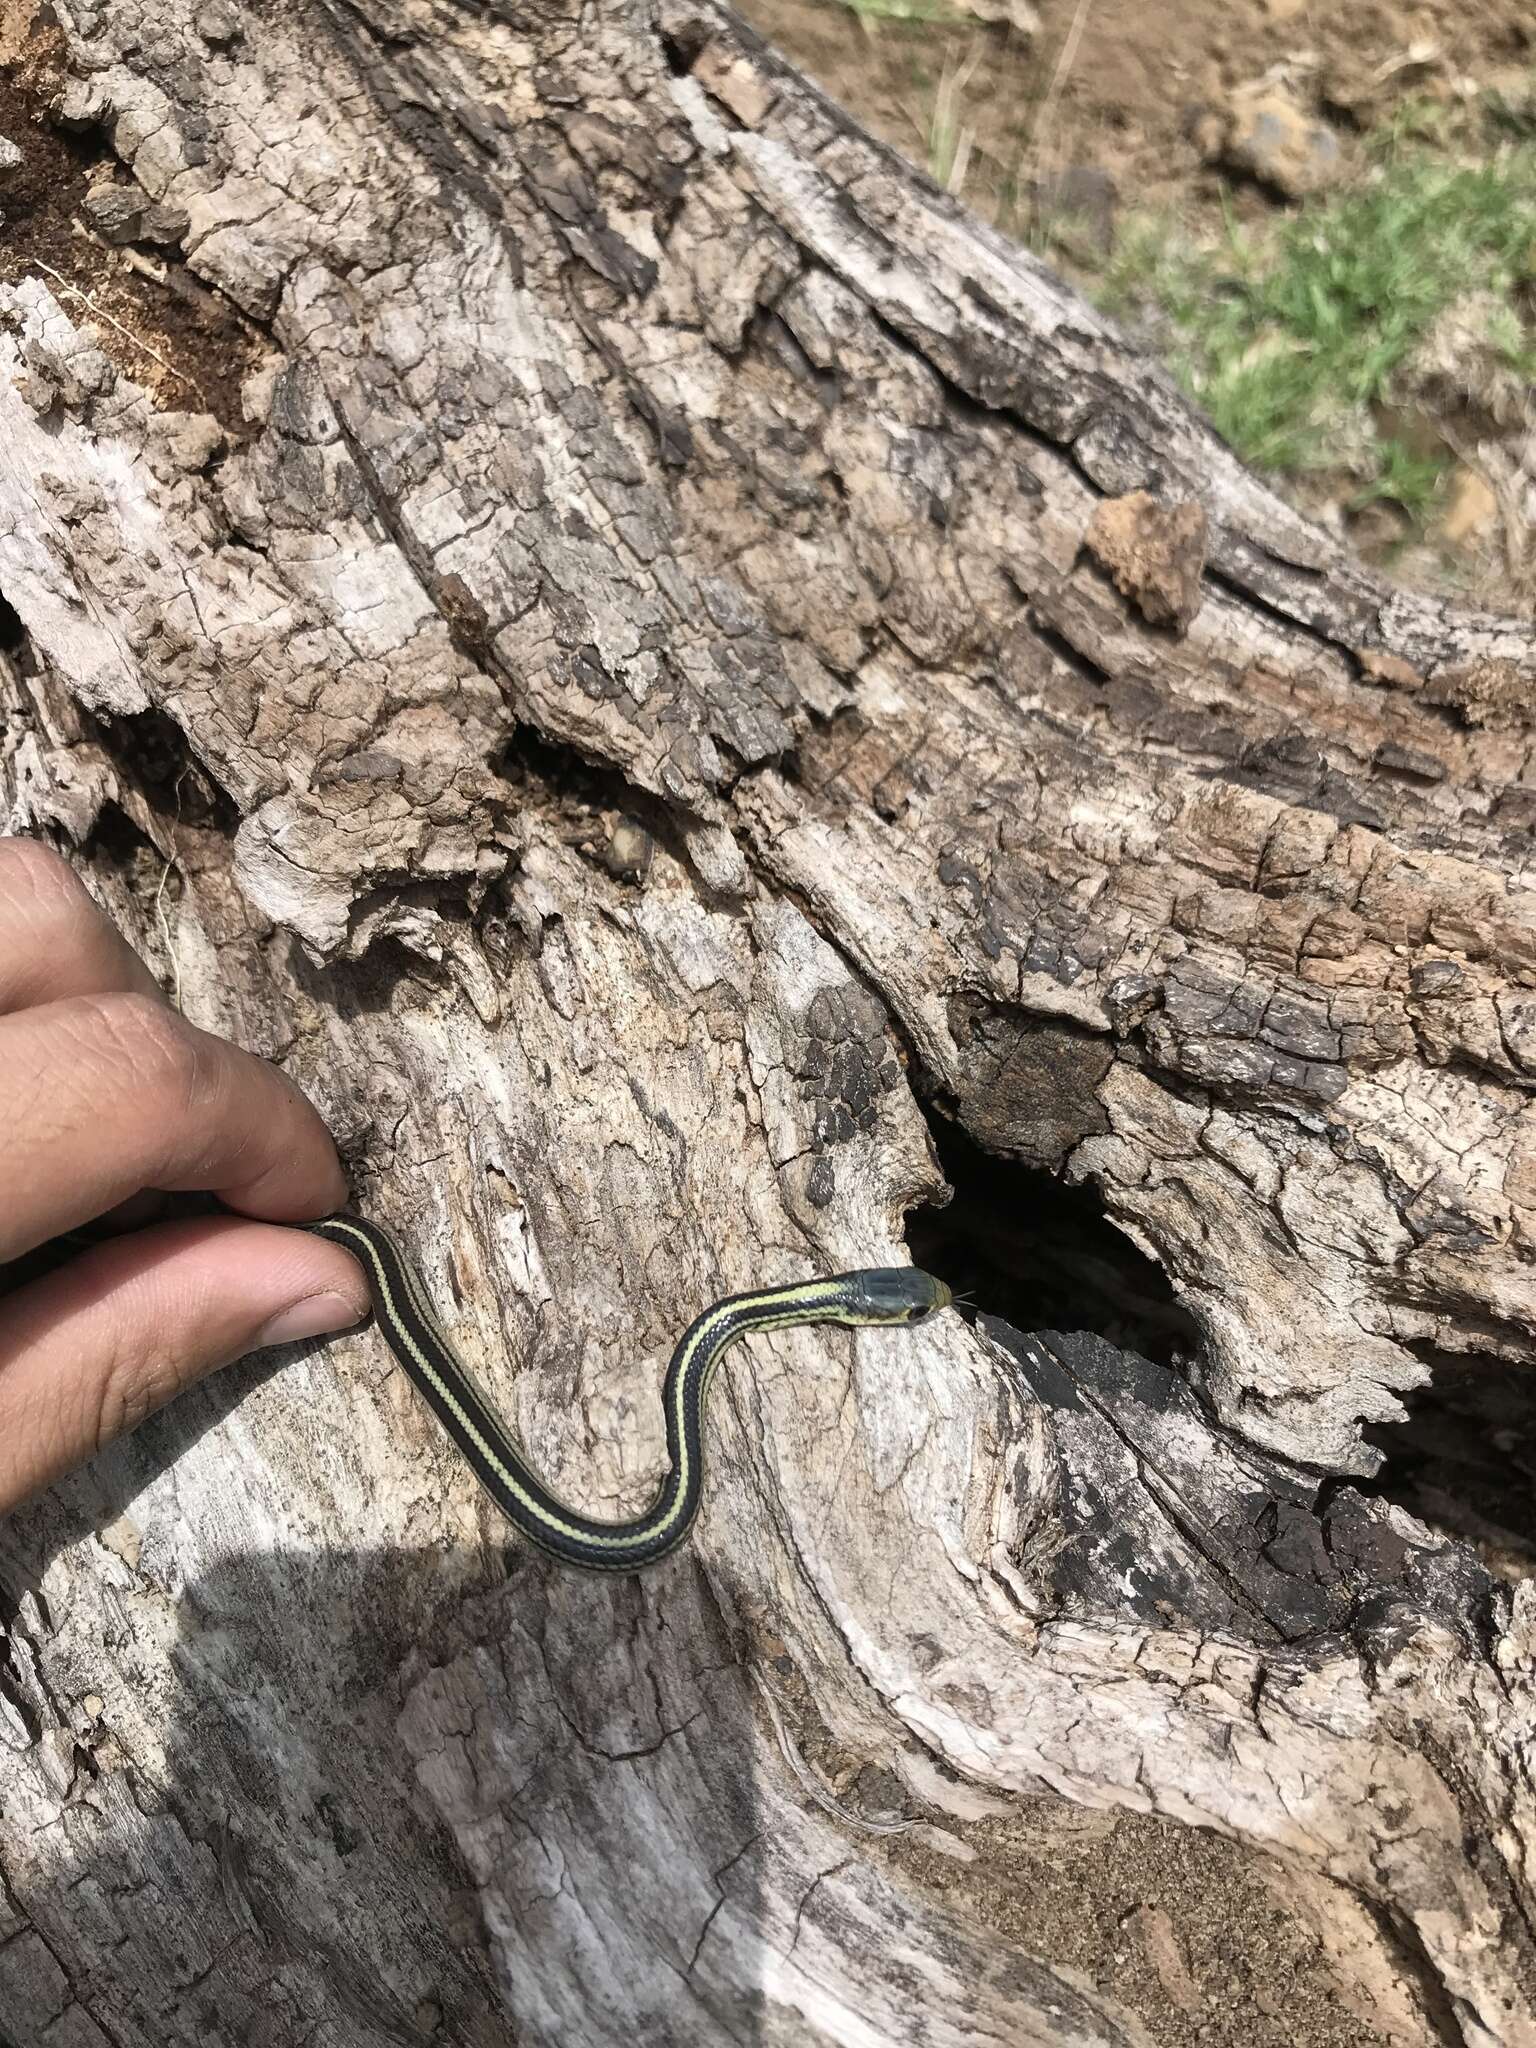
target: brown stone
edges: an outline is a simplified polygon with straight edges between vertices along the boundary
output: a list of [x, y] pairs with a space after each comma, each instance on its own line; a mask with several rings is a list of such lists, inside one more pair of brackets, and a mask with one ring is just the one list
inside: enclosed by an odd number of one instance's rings
[[1149, 624], [1174, 626], [1183, 633], [1199, 611], [1208, 525], [1203, 507], [1191, 500], [1163, 506], [1147, 492], [1139, 491], [1102, 503], [1094, 513], [1084, 540], [1091, 553], [1109, 571], [1121, 593], [1133, 601]]

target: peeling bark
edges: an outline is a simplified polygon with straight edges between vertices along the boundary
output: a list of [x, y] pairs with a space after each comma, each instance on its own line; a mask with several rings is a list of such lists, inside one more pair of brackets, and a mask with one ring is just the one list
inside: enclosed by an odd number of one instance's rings
[[[1530, 887], [1532, 632], [1381, 584], [1247, 475], [1158, 373], [1061, 284], [878, 147], [713, 5], [460, 8], [443, 1], [76, 0], [63, 19], [64, 100], [182, 235], [177, 274], [236, 306], [269, 349], [226, 422], [157, 406], [43, 277], [0, 288], [0, 591], [22, 629], [0, 675], [0, 817], [65, 844], [193, 1018], [287, 1064], [343, 1134], [365, 1206], [404, 1231], [551, 1479], [601, 1512], [643, 1503], [662, 1457], [653, 1386], [686, 1312], [734, 1287], [901, 1255], [906, 1214], [943, 1194], [929, 1123], [1079, 1188], [1167, 1275], [1198, 1339], [1180, 1371], [1084, 1335], [947, 1319], [920, 1333], [779, 1335], [734, 1358], [715, 1397], [708, 1499], [692, 1551], [643, 1582], [594, 1586], [514, 1552], [369, 1335], [226, 1373], [4, 1530], [2, 2021], [27, 2042], [1076, 2042], [1187, 2038], [1036, 1952], [982, 1883], [995, 1833], [1044, 1794], [1209, 1830], [1282, 1867], [1294, 1910], [1315, 1915], [1360, 2040], [1536, 2042], [1531, 1594], [1359, 1485], [1434, 1357], [1495, 1369], [1536, 1359], [1536, 896]], [[1177, 2008], [1188, 1996], [1156, 1916], [1141, 1924]]]

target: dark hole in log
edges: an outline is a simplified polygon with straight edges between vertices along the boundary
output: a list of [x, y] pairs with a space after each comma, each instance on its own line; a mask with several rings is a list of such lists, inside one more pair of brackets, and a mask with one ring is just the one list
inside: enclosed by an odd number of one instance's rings
[[1375, 1479], [1361, 1483], [1361, 1489], [1397, 1504], [1434, 1529], [1471, 1544], [1489, 1569], [1508, 1579], [1536, 1573], [1536, 1371], [1481, 1357], [1464, 1357], [1417, 1345], [1414, 1349], [1432, 1369], [1431, 1382], [1406, 1397], [1408, 1416], [1402, 1424], [1373, 1426], [1365, 1434], [1386, 1457]]
[[25, 645], [26, 631], [20, 616], [4, 595], [0, 593], [0, 653], [13, 656], [20, 653]]
[[1064, 1185], [1049, 1173], [987, 1154], [957, 1125], [934, 1113], [929, 1120], [943, 1171], [955, 1192], [947, 1208], [920, 1208], [908, 1217], [907, 1236], [914, 1262], [971, 1295], [978, 1310], [1003, 1318], [1021, 1330], [1087, 1331], [1166, 1366], [1194, 1352], [1199, 1338], [1194, 1321], [1178, 1303], [1165, 1272], [1114, 1226], [1091, 1190]]
[[[233, 832], [239, 816], [229, 798], [196, 759], [178, 722], [157, 707], [104, 720], [109, 751], [132, 775], [139, 793], [156, 813], [171, 822], [200, 825]], [[106, 829], [105, 817], [97, 833]]]

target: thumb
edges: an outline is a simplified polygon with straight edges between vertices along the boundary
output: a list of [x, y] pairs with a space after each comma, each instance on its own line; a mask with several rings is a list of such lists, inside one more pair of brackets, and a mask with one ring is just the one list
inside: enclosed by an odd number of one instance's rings
[[107, 1241], [0, 1301], [0, 1513], [88, 1458], [202, 1376], [252, 1350], [348, 1328], [367, 1316], [369, 1303], [361, 1270], [343, 1250], [298, 1230], [235, 1218], [209, 1218], [158, 1226]]

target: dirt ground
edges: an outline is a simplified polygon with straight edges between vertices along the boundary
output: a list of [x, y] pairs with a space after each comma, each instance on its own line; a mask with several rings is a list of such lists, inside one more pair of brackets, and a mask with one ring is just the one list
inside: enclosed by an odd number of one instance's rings
[[173, 245], [114, 246], [92, 231], [84, 208], [94, 187], [124, 183], [99, 127], [66, 125], [55, 117], [67, 80], [62, 67], [63, 38], [37, 0], [0, 0], [0, 133], [21, 149], [21, 167], [0, 181], [0, 281], [11, 283], [30, 275], [43, 279], [73, 320], [93, 326], [106, 355], [166, 408], [209, 412], [234, 436], [242, 432], [239, 385], [264, 353], [264, 344], [234, 308], [192, 278]]
[[1490, 83], [1521, 84], [1536, 56], [1536, 14], [1519, 0], [1427, 0], [1419, 5], [1363, 0], [1342, 6], [1305, 0], [1038, 0], [1039, 30], [1033, 34], [963, 16], [953, 25], [825, 0], [747, 0], [741, 11], [771, 41], [869, 127], [917, 162], [929, 165], [936, 90], [977, 60], [959, 98], [963, 123], [973, 128], [972, 167], [961, 193], [982, 213], [1017, 218], [1020, 189], [1029, 175], [1068, 163], [1098, 166], [1142, 207], [1189, 217], [1228, 209], [1251, 216], [1271, 203], [1263, 192], [1203, 160], [1199, 117], [1246, 83], [1272, 73], [1305, 83], [1339, 127], [1346, 155], [1411, 92], [1453, 96]]

